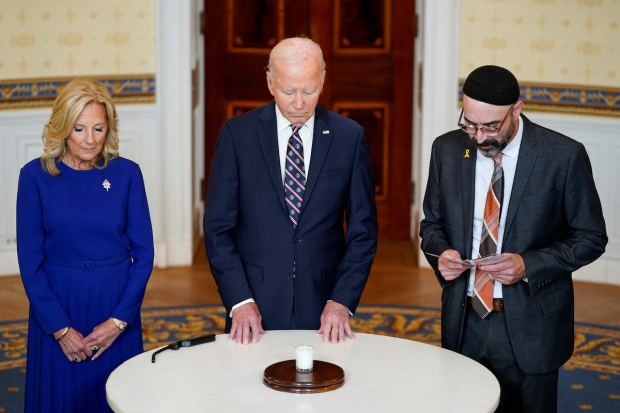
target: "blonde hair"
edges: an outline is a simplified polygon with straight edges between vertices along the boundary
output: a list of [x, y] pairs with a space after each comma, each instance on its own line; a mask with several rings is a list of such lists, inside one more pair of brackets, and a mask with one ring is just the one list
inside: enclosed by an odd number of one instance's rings
[[44, 143], [44, 153], [40, 159], [43, 168], [53, 176], [61, 175], [56, 163], [63, 158], [67, 150], [66, 140], [70, 134], [79, 116], [88, 104], [94, 102], [103, 105], [105, 111], [108, 128], [102, 149], [95, 161], [96, 166], [103, 159], [103, 165], [95, 167], [105, 169], [110, 161], [119, 156], [119, 144], [117, 124], [118, 120], [116, 109], [107, 88], [94, 80], [85, 78], [76, 78], [67, 84], [58, 95], [53, 105], [51, 117], [45, 126], [42, 138]]

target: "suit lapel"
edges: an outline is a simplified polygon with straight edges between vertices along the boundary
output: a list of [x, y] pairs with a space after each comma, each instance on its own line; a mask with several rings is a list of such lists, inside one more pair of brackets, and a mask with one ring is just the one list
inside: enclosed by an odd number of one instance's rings
[[[314, 129], [313, 136], [311, 162], [310, 169], [307, 178], [307, 182], [300, 214], [300, 220], [303, 219], [303, 213], [316, 185], [335, 131], [328, 128], [330, 118], [326, 110], [318, 104], [315, 111]], [[329, 130], [329, 133], [323, 134], [323, 130]]]
[[529, 120], [522, 113], [521, 115], [524, 123], [523, 128], [523, 135], [518, 157], [514, 180], [507, 213], [504, 233], [503, 238], [503, 244], [505, 247], [507, 237], [523, 194], [528, 182], [537, 156], [537, 152], [533, 148], [536, 142], [536, 138], [533, 126]]
[[[465, 247], [465, 256], [471, 258], [470, 256], [472, 249], [472, 242], [475, 194], [475, 177], [477, 153], [476, 147], [469, 142], [469, 139], [465, 138], [462, 150], [461, 161], [461, 189], [462, 193], [461, 198], [463, 203], [462, 207], [463, 215], [463, 221], [464, 229], [463, 234], [465, 238], [463, 244]], [[454, 199], [458, 199], [458, 195]]]
[[278, 144], [277, 122], [275, 112], [275, 102], [272, 102], [265, 107], [259, 118], [263, 121], [263, 124], [257, 128], [257, 134], [264, 159], [277, 196], [284, 212], [288, 215], [288, 211], [285, 205], [284, 194], [280, 164]]

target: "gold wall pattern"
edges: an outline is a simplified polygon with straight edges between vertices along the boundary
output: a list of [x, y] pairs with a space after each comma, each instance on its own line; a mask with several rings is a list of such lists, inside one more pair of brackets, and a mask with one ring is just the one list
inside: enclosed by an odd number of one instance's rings
[[103, 1], [87, 0], [0, 0], [0, 80], [37, 79], [41, 78], [52, 79], [80, 76], [100, 77], [155, 74], [155, 0], [134, 0], [130, 1], [112, 0]]
[[522, 85], [522, 95], [528, 109], [615, 116], [620, 116], [620, 11], [620, 0], [462, 0], [459, 69], [460, 87], [470, 71], [482, 65], [491, 64], [505, 67], [512, 71]]
[[[73, 79], [73, 77], [59, 78], [33, 79], [0, 81], [0, 109], [12, 109], [51, 106], [59, 92], [66, 83]], [[88, 76], [105, 85], [116, 103], [149, 103], [155, 101], [155, 89], [156, 85], [154, 75], [125, 75], [123, 76]]]

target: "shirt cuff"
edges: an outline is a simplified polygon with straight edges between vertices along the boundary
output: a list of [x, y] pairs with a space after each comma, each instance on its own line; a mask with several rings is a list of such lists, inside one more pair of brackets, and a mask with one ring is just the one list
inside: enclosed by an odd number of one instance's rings
[[[232, 314], [235, 309], [247, 303], [253, 302], [252, 303], [256, 302], [251, 298], [246, 300], [245, 300], [233, 306], [229, 314], [229, 315], [232, 319]], [[353, 314], [347, 307], [347, 311], [348, 311], [350, 316], [351, 316], [352, 318]], [[332, 300], [328, 300], [327, 302], [334, 301]]]
[[251, 302], [252, 303], [256, 302], [251, 298], [246, 300], [245, 300], [233, 306], [229, 314], [230, 318], [232, 318], [233, 311], [237, 308], [243, 305]]

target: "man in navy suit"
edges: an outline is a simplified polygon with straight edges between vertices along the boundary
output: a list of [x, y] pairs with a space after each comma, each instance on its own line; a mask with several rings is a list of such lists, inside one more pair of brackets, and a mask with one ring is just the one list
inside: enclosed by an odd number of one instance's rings
[[[481, 363], [495, 374], [501, 386], [499, 412], [556, 412], [558, 371], [573, 353], [574, 310], [572, 272], [598, 258], [604, 252], [607, 239], [601, 205], [594, 183], [590, 162], [583, 144], [531, 122], [521, 112], [523, 105], [517, 80], [508, 70], [495, 66], [483, 66], [473, 71], [466, 80], [463, 89], [463, 109], [458, 129], [437, 138], [433, 145], [428, 182], [423, 207], [425, 216], [420, 229], [423, 251], [444, 258], [427, 257], [442, 287], [442, 346], [465, 355]], [[449, 260], [468, 259], [501, 252], [503, 261], [474, 268]], [[488, 285], [488, 304], [482, 305], [482, 297]], [[500, 206], [493, 214], [487, 214], [496, 202]], [[493, 250], [482, 253], [488, 246], [491, 241]]]
[[267, 74], [268, 87], [275, 101], [229, 120], [222, 125], [215, 148], [208, 189], [204, 219], [205, 244], [211, 270], [227, 313], [226, 331], [240, 343], [257, 342], [259, 333], [272, 329], [317, 329], [325, 341], [343, 342], [346, 336], [354, 339], [348, 319], [355, 311], [368, 277], [376, 249], [377, 225], [373, 174], [369, 148], [363, 128], [355, 122], [317, 105], [325, 77], [325, 66], [320, 46], [306, 37], [282, 40], [271, 52]]

